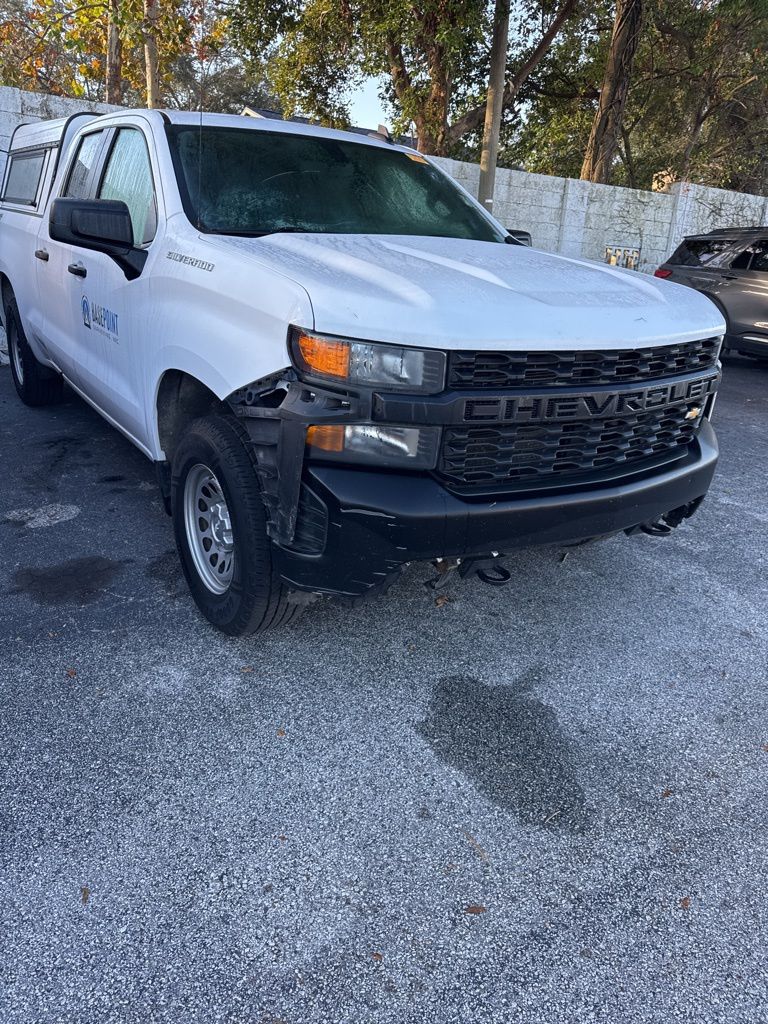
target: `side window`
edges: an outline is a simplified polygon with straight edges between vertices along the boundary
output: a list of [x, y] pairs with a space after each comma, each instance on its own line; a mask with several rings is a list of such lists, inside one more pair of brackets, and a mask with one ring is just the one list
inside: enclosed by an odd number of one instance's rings
[[754, 255], [750, 267], [751, 270], [756, 271], [768, 272], [768, 240], [764, 239], [756, 243], [752, 247]]
[[79, 143], [75, 159], [71, 166], [66, 187], [62, 195], [67, 197], [83, 199], [88, 197], [88, 188], [90, 175], [96, 161], [101, 144], [103, 132], [99, 131], [85, 135]]
[[745, 270], [749, 269], [754, 247], [750, 246], [742, 250], [738, 254], [730, 263], [730, 269], [741, 270]]
[[44, 164], [45, 156], [44, 150], [39, 152], [21, 153], [10, 156], [10, 164], [2, 200], [12, 203], [29, 206], [35, 206], [41, 176]]
[[131, 216], [135, 244], [140, 245], [150, 242], [155, 235], [157, 220], [153, 180], [146, 142], [141, 132], [132, 128], [125, 128], [118, 131], [111, 150], [98, 194], [98, 198], [125, 201]]

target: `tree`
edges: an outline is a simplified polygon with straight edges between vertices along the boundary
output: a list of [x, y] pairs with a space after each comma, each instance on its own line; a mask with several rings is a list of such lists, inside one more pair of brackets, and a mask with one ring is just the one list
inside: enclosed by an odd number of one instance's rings
[[629, 89], [634, 59], [641, 33], [643, 0], [617, 0], [614, 22], [606, 67], [597, 107], [581, 170], [581, 178], [596, 182], [609, 183], [612, 176], [614, 159], [622, 132], [625, 105]]
[[144, 50], [146, 74], [146, 105], [151, 109], [161, 106], [159, 55], [158, 46], [158, 23], [159, 17], [158, 0], [144, 0]]
[[491, 209], [493, 201], [503, 102], [509, 30], [510, 0], [496, 0], [491, 48], [489, 81], [480, 162], [480, 174], [478, 196], [479, 201]]
[[[348, 123], [347, 92], [367, 75], [385, 77], [387, 98], [395, 113], [396, 127], [407, 131], [412, 125], [421, 151], [445, 155], [484, 123], [492, 19], [485, 4], [476, 0], [321, 0], [230, 0], [229, 12], [236, 38], [247, 53], [259, 57], [268, 52], [271, 79], [287, 113], [302, 112], [334, 126]], [[562, 26], [575, 11], [577, 0], [563, 0], [553, 11], [550, 0], [522, 0], [519, 23], [513, 35], [517, 40], [503, 94], [503, 107], [514, 107], [521, 86], [551, 46]]]
[[105, 90], [105, 99], [107, 103], [118, 105], [122, 103], [123, 96], [122, 75], [122, 41], [120, 33], [120, 0], [109, 0], [107, 16], [106, 71]]

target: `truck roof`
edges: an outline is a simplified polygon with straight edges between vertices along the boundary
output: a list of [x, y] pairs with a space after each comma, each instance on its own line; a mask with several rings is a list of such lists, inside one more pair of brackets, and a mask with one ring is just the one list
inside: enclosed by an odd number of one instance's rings
[[204, 112], [201, 117], [200, 111], [184, 111], [167, 109], [160, 111], [154, 111], [138, 108], [113, 112], [103, 116], [111, 122], [114, 119], [118, 120], [128, 116], [160, 114], [166, 122], [174, 125], [235, 128], [303, 136], [312, 136], [336, 139], [340, 141], [354, 141], [361, 144], [412, 151], [407, 147], [388, 141], [376, 133], [364, 134], [336, 129], [325, 128], [314, 125], [283, 120], [241, 115], [210, 113]]

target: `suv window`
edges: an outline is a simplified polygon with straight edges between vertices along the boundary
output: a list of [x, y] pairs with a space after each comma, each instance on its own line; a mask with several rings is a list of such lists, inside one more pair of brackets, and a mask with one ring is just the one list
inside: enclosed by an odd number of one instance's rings
[[88, 197], [88, 189], [90, 176], [96, 161], [101, 144], [103, 131], [86, 134], [79, 143], [75, 158], [71, 166], [66, 187], [62, 195], [66, 197], [83, 199]]
[[668, 261], [671, 264], [697, 267], [709, 264], [733, 245], [733, 239], [717, 238], [686, 238], [678, 247]]
[[128, 207], [132, 222], [135, 245], [141, 245], [150, 242], [155, 235], [157, 218], [153, 180], [147, 147], [143, 134], [136, 128], [120, 128], [116, 135], [98, 193], [98, 198], [124, 201]]
[[45, 158], [45, 151], [23, 153], [10, 155], [10, 164], [3, 197], [4, 201], [30, 206], [35, 205], [39, 185]]
[[732, 265], [732, 269], [739, 269], [757, 271], [768, 271], [768, 240], [765, 239], [754, 242], [743, 251], [734, 261]]

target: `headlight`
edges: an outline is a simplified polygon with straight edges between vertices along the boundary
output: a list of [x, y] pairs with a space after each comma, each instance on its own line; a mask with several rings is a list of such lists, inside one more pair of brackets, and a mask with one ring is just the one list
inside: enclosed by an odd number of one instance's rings
[[339, 425], [311, 425], [307, 432], [307, 443], [320, 457], [342, 459], [346, 461], [415, 469], [428, 469], [434, 467], [438, 450], [440, 427], [407, 427], [371, 424]]
[[430, 394], [442, 391], [444, 386], [446, 357], [444, 352], [316, 335], [294, 329], [291, 346], [294, 362], [301, 371], [310, 376], [390, 390], [402, 390]]

